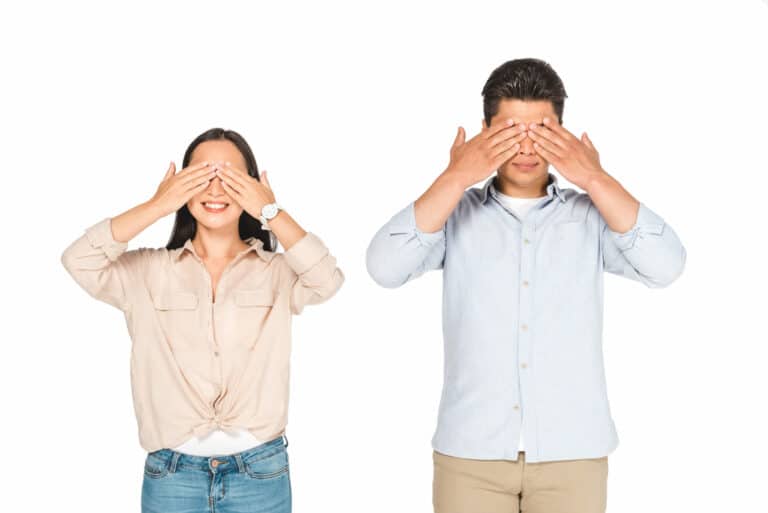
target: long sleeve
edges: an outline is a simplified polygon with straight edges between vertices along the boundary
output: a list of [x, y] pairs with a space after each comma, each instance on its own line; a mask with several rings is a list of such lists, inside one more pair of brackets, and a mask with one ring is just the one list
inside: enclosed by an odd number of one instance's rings
[[130, 304], [132, 288], [136, 278], [135, 272], [143, 257], [143, 250], [126, 251], [128, 243], [114, 240], [111, 229], [111, 218], [106, 218], [86, 229], [84, 234], [69, 245], [62, 254], [60, 259], [64, 267], [79, 285], [94, 298], [126, 311]]
[[446, 249], [446, 226], [435, 232], [424, 232], [418, 229], [415, 218], [414, 202], [411, 203], [392, 217], [374, 236], [367, 249], [366, 258], [367, 271], [374, 281], [383, 287], [392, 288], [398, 287], [428, 271], [442, 268]]
[[608, 272], [641, 282], [651, 288], [660, 288], [669, 285], [682, 274], [686, 260], [686, 251], [675, 231], [663, 219], [644, 204], [640, 203], [636, 221], [633, 227], [626, 232], [621, 233], [611, 230], [601, 216], [601, 239], [604, 269]]
[[336, 258], [330, 254], [328, 249], [319, 237], [308, 231], [304, 236], [283, 253], [284, 260], [295, 276], [291, 286], [291, 310], [293, 314], [301, 314], [305, 305], [322, 303], [335, 294], [345, 280], [344, 274], [337, 266]]

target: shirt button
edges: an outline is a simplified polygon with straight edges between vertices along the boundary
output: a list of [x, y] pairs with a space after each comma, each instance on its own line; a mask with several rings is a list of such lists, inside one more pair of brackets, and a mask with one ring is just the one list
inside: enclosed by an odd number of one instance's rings
[[515, 404], [513, 408], [516, 410], [519, 410], [520, 409], [519, 405]]
[[527, 287], [529, 283], [529, 282], [524, 280], [522, 283], [524, 287], [525, 286]]
[[214, 354], [214, 356], [218, 357], [219, 356], [219, 352], [217, 351], [215, 351]]
[[521, 329], [524, 331], [528, 329], [528, 328], [527, 324], [522, 324]]
[[523, 368], [527, 368], [527, 363], [523, 362], [522, 364], [521, 362], [521, 367]]
[[525, 244], [529, 244], [530, 243], [529, 239], [525, 238], [524, 237], [523, 241]]

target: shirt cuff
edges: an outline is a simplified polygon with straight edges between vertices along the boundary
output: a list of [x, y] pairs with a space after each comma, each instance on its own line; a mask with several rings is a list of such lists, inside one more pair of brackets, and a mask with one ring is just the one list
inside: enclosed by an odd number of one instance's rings
[[388, 224], [388, 231], [390, 235], [399, 234], [413, 234], [422, 246], [430, 247], [444, 239], [444, 232], [442, 228], [435, 232], [425, 232], [420, 230], [416, 224], [415, 213], [415, 201], [411, 203], [395, 215]]
[[111, 229], [111, 218], [109, 217], [89, 227], [85, 231], [88, 239], [92, 247], [97, 248], [101, 248], [110, 261], [115, 261], [127, 248], [128, 242], [115, 241]]
[[639, 208], [635, 224], [627, 231], [623, 233], [617, 232], [607, 228], [608, 233], [613, 239], [620, 250], [625, 251], [633, 247], [639, 235], [642, 239], [642, 234], [647, 234], [662, 235], [665, 224], [664, 219], [654, 212], [641, 202]]
[[311, 232], [306, 232], [306, 234], [283, 253], [286, 262], [296, 274], [302, 274], [313, 267], [329, 253], [328, 249], [319, 237]]

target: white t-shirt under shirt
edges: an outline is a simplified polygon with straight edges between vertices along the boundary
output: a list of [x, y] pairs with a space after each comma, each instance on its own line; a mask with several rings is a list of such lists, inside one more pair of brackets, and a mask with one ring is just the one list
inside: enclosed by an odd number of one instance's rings
[[193, 436], [183, 443], [172, 449], [183, 453], [200, 456], [228, 455], [243, 451], [252, 447], [263, 444], [263, 442], [254, 437], [250, 432], [244, 429], [237, 429], [235, 433], [229, 433], [223, 430], [215, 429], [203, 438]]
[[[521, 220], [524, 219], [528, 211], [545, 196], [543, 196], [532, 198], [514, 197], [503, 194], [496, 189], [495, 192], [498, 199], [503, 205], [516, 214]], [[524, 451], [523, 435], [521, 430], [518, 451]]]

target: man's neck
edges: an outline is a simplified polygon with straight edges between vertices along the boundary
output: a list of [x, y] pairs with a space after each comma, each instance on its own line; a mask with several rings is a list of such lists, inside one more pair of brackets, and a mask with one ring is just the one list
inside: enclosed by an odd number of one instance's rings
[[546, 195], [546, 191], [549, 180], [548, 174], [543, 177], [543, 182], [535, 183], [525, 187], [522, 187], [504, 180], [498, 175], [494, 178], [494, 186], [498, 192], [510, 197], [519, 198], [538, 198]]

